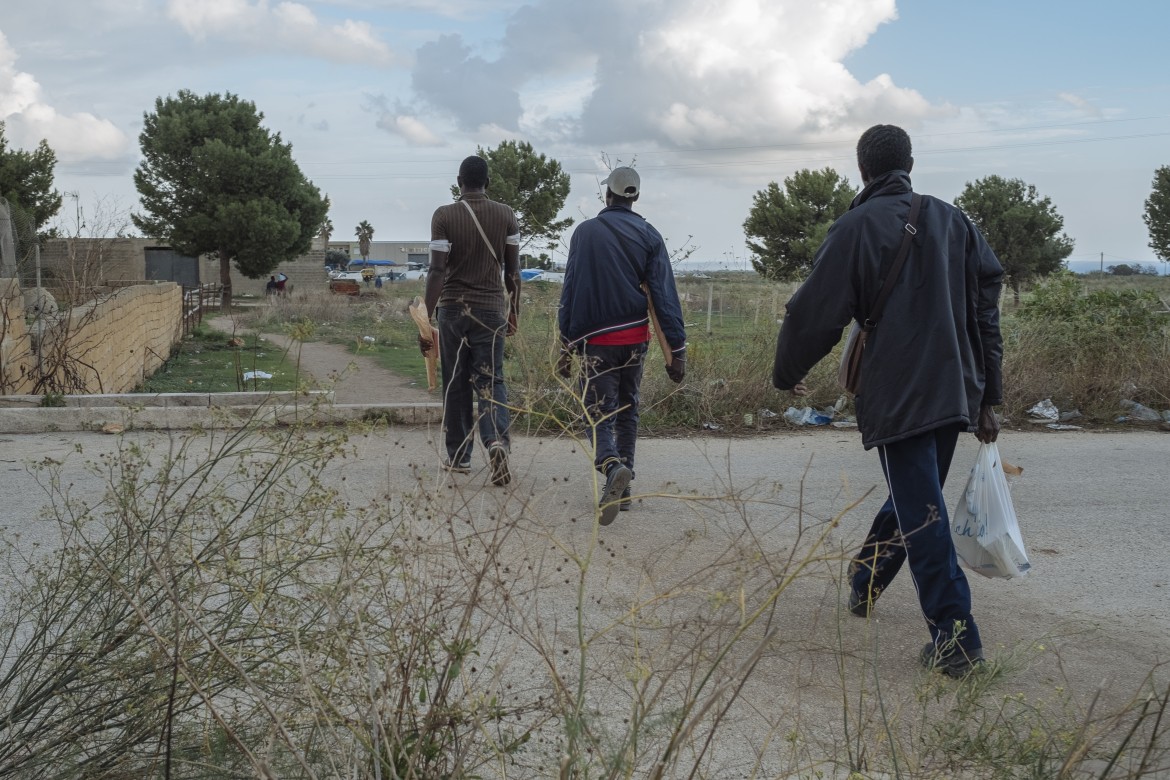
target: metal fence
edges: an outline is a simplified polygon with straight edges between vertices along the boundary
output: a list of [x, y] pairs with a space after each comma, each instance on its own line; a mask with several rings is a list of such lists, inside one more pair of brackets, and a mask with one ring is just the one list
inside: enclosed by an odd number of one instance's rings
[[188, 287], [183, 287], [183, 336], [190, 336], [201, 322], [205, 311], [218, 305], [222, 294], [222, 286], [217, 283]]

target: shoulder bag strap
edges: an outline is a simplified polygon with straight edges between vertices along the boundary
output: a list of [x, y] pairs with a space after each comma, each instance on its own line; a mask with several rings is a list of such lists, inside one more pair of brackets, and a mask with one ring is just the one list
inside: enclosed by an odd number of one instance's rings
[[499, 261], [497, 254], [481, 225], [473, 210], [465, 200], [459, 201], [465, 206], [485, 243], [494, 260]]
[[912, 193], [911, 206], [908, 219], [904, 226], [904, 232], [899, 249], [888, 275], [869, 315], [861, 326], [863, 330], [869, 332], [875, 328], [883, 313], [886, 303], [908, 255], [913, 237], [917, 234], [916, 223], [921, 204], [921, 196], [916, 193]]

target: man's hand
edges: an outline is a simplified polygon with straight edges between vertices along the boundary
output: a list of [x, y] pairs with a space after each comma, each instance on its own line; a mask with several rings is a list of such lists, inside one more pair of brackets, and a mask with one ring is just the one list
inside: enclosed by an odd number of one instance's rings
[[665, 369], [670, 379], [676, 383], [682, 383], [685, 377], [686, 369], [686, 349], [684, 347], [672, 352], [671, 364], [666, 365]]
[[800, 397], [804, 397], [808, 395], [809, 391], [807, 387], [802, 381], [794, 386], [790, 391], [793, 396]]
[[517, 332], [518, 326], [518, 314], [514, 311], [510, 311], [507, 319], [506, 336], [512, 336]]
[[418, 340], [418, 342], [421, 354], [426, 358], [433, 348], [433, 342], [425, 338], [420, 333]]
[[572, 360], [570, 351], [562, 345], [556, 364], [556, 370], [559, 376], [565, 379], [569, 379], [572, 374]]
[[1000, 430], [1000, 422], [992, 406], [981, 406], [975, 435], [978, 440], [983, 443], [992, 443], [996, 441]]

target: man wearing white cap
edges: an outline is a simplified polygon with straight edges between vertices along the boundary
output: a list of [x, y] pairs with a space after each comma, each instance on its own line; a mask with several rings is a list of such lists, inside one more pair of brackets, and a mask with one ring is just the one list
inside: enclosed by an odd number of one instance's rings
[[570, 373], [570, 353], [580, 354], [584, 368], [584, 398], [589, 407], [596, 467], [606, 478], [599, 504], [601, 525], [611, 524], [619, 511], [629, 509], [639, 415], [639, 390], [650, 331], [651, 306], [670, 352], [665, 370], [673, 381], [681, 383], [685, 377], [686, 336], [672, 269], [662, 235], [631, 208], [640, 196], [640, 177], [632, 167], [618, 167], [604, 180], [606, 207], [594, 218], [581, 222], [572, 235], [558, 317], [563, 353], [558, 369], [566, 379]]

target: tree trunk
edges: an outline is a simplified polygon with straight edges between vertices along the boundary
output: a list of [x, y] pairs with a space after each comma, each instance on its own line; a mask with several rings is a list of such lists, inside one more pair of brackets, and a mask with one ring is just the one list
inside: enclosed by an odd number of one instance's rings
[[232, 288], [230, 262], [230, 258], [226, 250], [219, 250], [220, 270], [221, 294], [221, 312], [227, 314], [230, 309], [232, 297]]
[[1013, 277], [1011, 280], [1011, 285], [1014, 297], [1014, 305], [1018, 308], [1020, 304], [1020, 284], [1019, 280]]

